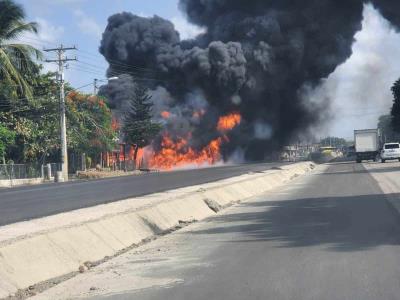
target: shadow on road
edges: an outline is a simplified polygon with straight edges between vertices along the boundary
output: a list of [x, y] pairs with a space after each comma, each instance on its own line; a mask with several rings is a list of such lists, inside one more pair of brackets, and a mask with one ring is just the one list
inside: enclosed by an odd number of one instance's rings
[[[244, 210], [249, 207], [250, 212], [225, 215], [216, 218], [221, 225], [208, 230], [196, 231], [197, 234], [239, 233], [243, 237], [239, 240], [234, 240], [229, 242], [248, 242], [275, 241], [277, 247], [306, 247], [322, 245], [328, 250], [335, 251], [359, 251], [386, 245], [400, 245], [400, 217], [391, 206], [387, 200], [387, 196], [400, 198], [400, 193], [391, 195], [379, 195], [305, 199], [278, 201], [270, 201], [242, 204]], [[263, 210], [254, 212], [255, 206]]]
[[350, 171], [329, 172], [328, 172], [318, 175], [334, 175], [341, 174], [339, 175], [348, 174], [366, 174], [371, 173], [369, 174], [376, 173], [385, 173], [396, 172], [400, 171], [400, 165], [396, 166], [398, 167], [387, 167], [379, 169], [371, 169], [367, 170], [363, 168], [357, 169]]

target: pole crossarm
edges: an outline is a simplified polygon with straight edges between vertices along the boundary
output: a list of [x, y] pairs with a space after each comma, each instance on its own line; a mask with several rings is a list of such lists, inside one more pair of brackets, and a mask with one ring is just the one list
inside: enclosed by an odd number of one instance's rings
[[59, 45], [61, 46], [56, 48], [51, 48], [43, 49], [43, 51], [47, 52], [51, 52], [63, 50], [63, 51], [74, 50], [79, 50], [75, 47], [77, 46], [69, 47], [64, 47], [63, 45]]
[[45, 62], [55, 62], [59, 63], [60, 61], [66, 63], [64, 62], [73, 61], [77, 61], [77, 58], [71, 58], [73, 59], [69, 58], [65, 58], [61, 60], [56, 59], [54, 60], [46, 59]]

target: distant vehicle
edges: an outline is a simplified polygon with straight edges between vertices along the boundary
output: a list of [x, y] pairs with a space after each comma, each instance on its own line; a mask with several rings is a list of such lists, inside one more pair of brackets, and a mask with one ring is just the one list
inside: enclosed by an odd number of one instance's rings
[[376, 161], [377, 156], [379, 153], [379, 129], [366, 129], [364, 130], [355, 130], [354, 133], [355, 148], [356, 156], [356, 163], [360, 163], [364, 160], [372, 160]]
[[380, 155], [382, 164], [383, 162], [384, 164], [386, 160], [397, 160], [397, 158], [400, 162], [400, 144], [398, 143], [385, 143], [382, 149]]
[[323, 155], [332, 156], [330, 157], [335, 158], [343, 156], [342, 150], [341, 152], [337, 147], [327, 146], [323, 146], [319, 148], [319, 152]]
[[310, 155], [310, 159], [317, 162], [322, 163], [330, 162], [336, 158], [344, 156], [343, 155], [343, 154], [337, 147], [325, 146], [321, 146], [323, 147], [319, 147], [318, 151], [312, 152]]
[[355, 146], [353, 145], [348, 147], [347, 146], [346, 153], [346, 157], [354, 157], [356, 153], [355, 148]]
[[336, 147], [328, 146], [323, 146], [319, 148], [319, 151], [324, 154], [330, 154], [337, 151], [337, 148]]

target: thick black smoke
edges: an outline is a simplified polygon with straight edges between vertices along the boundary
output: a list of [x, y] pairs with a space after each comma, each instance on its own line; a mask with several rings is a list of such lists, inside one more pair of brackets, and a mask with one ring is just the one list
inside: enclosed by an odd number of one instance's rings
[[[204, 28], [204, 33], [192, 40], [181, 40], [172, 23], [159, 17], [144, 18], [128, 13], [117, 14], [110, 17], [101, 44], [100, 51], [110, 64], [109, 76], [126, 73], [149, 85], [156, 93], [156, 107], [176, 112], [176, 119], [167, 122], [170, 129], [174, 127], [171, 123], [186, 122], [184, 128], [193, 132], [195, 147], [202, 147], [217, 135], [216, 128], [218, 117], [234, 111], [240, 111], [244, 120], [230, 135], [231, 142], [224, 151], [228, 154], [239, 148], [244, 150], [248, 159], [261, 159], [267, 153], [284, 145], [319, 121], [329, 103], [309, 103], [302, 95], [303, 88], [316, 86], [350, 56], [355, 33], [361, 29], [362, 14], [364, 1], [356, 0], [180, 0], [180, 6], [191, 22]], [[376, 0], [372, 2], [385, 17], [394, 24], [400, 24], [400, 3], [396, 0]], [[123, 79], [120, 86], [114, 84], [103, 89], [111, 102], [122, 107], [127, 98], [119, 91], [129, 89]], [[202, 98], [203, 106], [207, 106], [207, 114], [201, 119], [193, 120], [193, 113], [198, 107], [189, 103], [193, 97]]]

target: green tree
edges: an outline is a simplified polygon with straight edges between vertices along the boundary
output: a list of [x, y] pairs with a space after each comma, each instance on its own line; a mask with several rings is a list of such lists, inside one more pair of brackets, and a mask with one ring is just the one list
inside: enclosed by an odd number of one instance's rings
[[151, 100], [151, 96], [146, 88], [136, 83], [132, 97], [130, 100], [130, 108], [124, 118], [124, 124], [122, 129], [126, 142], [135, 146], [134, 159], [136, 165], [137, 154], [139, 149], [148, 145], [149, 145], [154, 138], [161, 130], [161, 125], [152, 121], [152, 110], [153, 104]]
[[400, 79], [398, 79], [393, 85], [391, 89], [393, 96], [393, 105], [391, 110], [392, 122], [392, 127], [395, 132], [400, 133]]
[[27, 32], [32, 32], [37, 33], [37, 24], [33, 22], [25, 22], [25, 13], [22, 7], [11, 0], [0, 0], [0, 89], [0, 94], [3, 93], [0, 99], [3, 103], [5, 98], [17, 98], [21, 96], [32, 98], [32, 90], [27, 79], [30, 74], [36, 73], [38, 67], [34, 60], [42, 57], [41, 52], [32, 46], [15, 42], [23, 34]]
[[11, 158], [16, 162], [21, 162], [21, 163], [39, 160], [43, 162], [47, 156], [54, 156], [59, 146], [58, 90], [53, 73], [41, 74], [38, 72], [31, 76], [35, 76], [35, 83], [32, 87], [33, 101], [21, 101], [19, 105], [6, 110], [0, 111], [0, 122], [2, 123], [15, 133], [15, 144], [11, 146]]
[[[55, 162], [59, 159], [60, 147], [59, 100], [59, 89], [53, 73], [36, 74], [35, 83], [32, 87], [34, 100], [23, 103], [20, 106], [7, 111], [0, 112], [0, 123], [15, 132], [15, 143], [10, 148], [11, 158], [16, 162], [28, 162], [39, 161], [44, 163], [48, 159]], [[69, 91], [66, 98], [67, 132], [68, 138], [68, 148], [75, 153], [86, 153], [95, 157], [101, 152], [111, 150], [114, 146], [115, 133], [112, 128], [112, 119], [111, 112], [101, 97], [81, 94], [74, 91], [72, 87], [67, 84], [65, 89]]]
[[394, 131], [393, 126], [393, 119], [392, 115], [383, 115], [379, 117], [378, 124], [378, 128], [380, 131], [382, 138], [384, 142], [392, 142], [398, 140], [399, 140], [400, 135]]
[[66, 98], [67, 106], [67, 121], [68, 147], [82, 153], [87, 153], [94, 156], [102, 152], [112, 150], [115, 145], [116, 132], [112, 129], [112, 116], [111, 111], [106, 104], [105, 99], [99, 96], [87, 95], [81, 94], [75, 91], [70, 91]]
[[15, 134], [6, 127], [0, 124], [0, 157], [2, 161], [3, 164], [5, 164], [5, 158], [7, 147], [13, 143], [14, 143], [15, 135]]

